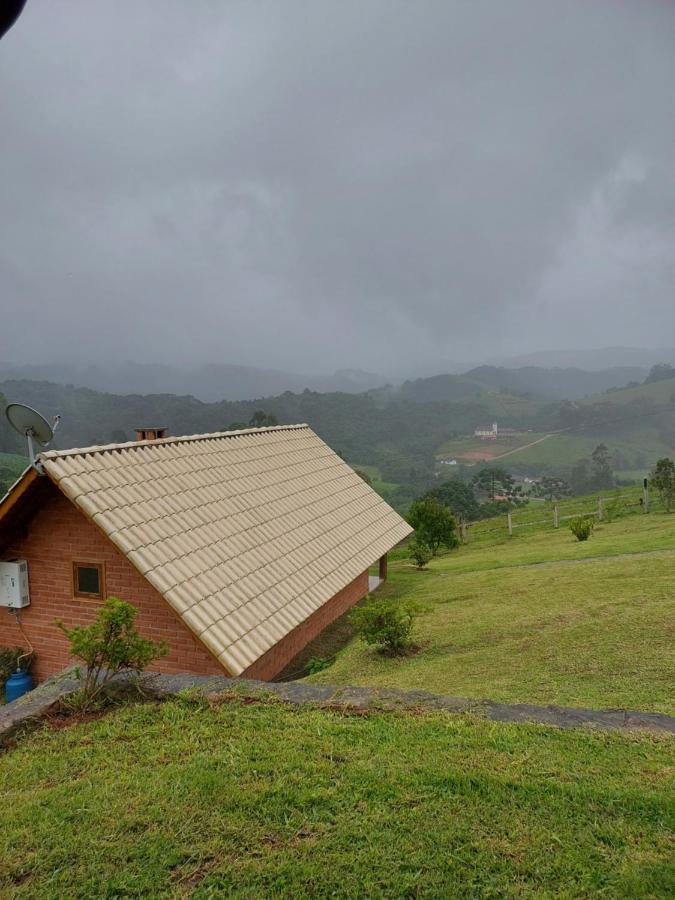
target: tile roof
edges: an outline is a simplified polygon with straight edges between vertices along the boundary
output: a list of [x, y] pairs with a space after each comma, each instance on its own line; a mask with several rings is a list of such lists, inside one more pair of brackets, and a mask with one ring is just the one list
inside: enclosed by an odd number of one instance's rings
[[242, 672], [385, 553], [412, 532], [406, 522], [306, 425], [292, 425], [42, 453], [39, 458], [51, 479], [98, 526], [170, 604], [188, 626], [234, 676]]

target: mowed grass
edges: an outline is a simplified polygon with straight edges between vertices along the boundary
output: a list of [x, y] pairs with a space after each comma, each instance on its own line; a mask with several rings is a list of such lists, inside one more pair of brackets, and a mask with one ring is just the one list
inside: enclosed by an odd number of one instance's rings
[[167, 897], [532, 897], [555, 896], [667, 897], [675, 890], [672, 855], [674, 817], [672, 743], [668, 738], [492, 723], [472, 717], [443, 714], [373, 713], [367, 717], [306, 708], [296, 710], [273, 701], [250, 705], [234, 700], [216, 707], [181, 701], [122, 707], [98, 720], [55, 732], [46, 727], [0, 756], [0, 896], [16, 898]]
[[[675, 515], [637, 515], [599, 526], [588, 542], [577, 543], [567, 528], [515, 532], [511, 539], [506, 534], [488, 535], [432, 561], [427, 571], [417, 571], [405, 558], [391, 561], [388, 580], [376, 597], [418, 601], [426, 610], [417, 621], [418, 652], [398, 659], [385, 658], [355, 637], [338, 653], [334, 665], [311, 677], [309, 681], [421, 689], [451, 695], [515, 702], [641, 709], [675, 714]], [[318, 646], [313, 655], [329, 655], [329, 651]]]

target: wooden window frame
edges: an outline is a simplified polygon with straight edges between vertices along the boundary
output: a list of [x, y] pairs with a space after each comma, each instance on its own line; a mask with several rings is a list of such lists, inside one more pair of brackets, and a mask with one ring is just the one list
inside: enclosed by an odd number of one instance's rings
[[[105, 575], [105, 563], [97, 561], [77, 560], [72, 561], [73, 595], [75, 598], [92, 600], [101, 600], [105, 599], [106, 592]], [[99, 576], [99, 593], [85, 592], [78, 590], [79, 579], [78, 578], [78, 568], [98, 568]]]

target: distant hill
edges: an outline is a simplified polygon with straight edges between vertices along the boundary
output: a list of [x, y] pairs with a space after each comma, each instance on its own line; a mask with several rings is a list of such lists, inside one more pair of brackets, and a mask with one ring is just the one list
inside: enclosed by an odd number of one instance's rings
[[675, 364], [675, 347], [658, 348], [611, 347], [586, 350], [564, 350], [538, 351], [512, 357], [503, 357], [492, 361], [495, 365], [516, 368], [533, 366], [547, 368], [579, 368], [589, 371], [596, 371], [609, 368], [634, 367], [648, 368], [657, 363], [668, 363]]
[[622, 388], [632, 382], [641, 383], [650, 370], [642, 367], [620, 367], [597, 371], [587, 371], [576, 368], [545, 368], [532, 366], [517, 368], [509, 368], [483, 365], [472, 369], [462, 374], [443, 374], [404, 382], [399, 389], [401, 396], [419, 402], [433, 402], [485, 400], [486, 396], [500, 393], [536, 400], [573, 400], [603, 392], [610, 389]]
[[528, 395], [534, 398], [541, 398], [562, 400], [567, 399], [572, 400], [599, 393], [616, 388], [621, 388], [632, 382], [642, 382], [648, 373], [648, 369], [641, 367], [617, 367], [596, 371], [588, 371], [577, 368], [546, 368], [531, 366], [512, 369], [503, 367], [482, 366], [465, 373], [465, 377], [482, 384], [511, 393]]
[[470, 377], [471, 372], [465, 375], [444, 374], [407, 381], [400, 386], [400, 396], [418, 402], [427, 402], [464, 401], [470, 399], [479, 399], [485, 392], [485, 385]]
[[[607, 389], [581, 399], [553, 399], [509, 392], [508, 384], [524, 387], [532, 377], [545, 385], [541, 393], [554, 391], [556, 382], [546, 383], [546, 371], [511, 372], [482, 366], [463, 376], [445, 375], [359, 393], [302, 391], [281, 393], [254, 400], [204, 402], [191, 395], [106, 393], [46, 381], [16, 380], [0, 382], [0, 389], [9, 401], [27, 402], [48, 417], [59, 414], [63, 419], [53, 445], [58, 449], [131, 440], [135, 426], [165, 425], [173, 436], [218, 431], [249, 421], [259, 409], [271, 414], [281, 423], [307, 423], [352, 465], [372, 467], [370, 476], [379, 482], [387, 482], [400, 507], [441, 478], [470, 474], [437, 462], [440, 458], [457, 457], [474, 464], [501, 449], [510, 451], [502, 463], [514, 472], [524, 474], [565, 474], [581, 457], [587, 457], [598, 443], [606, 443], [614, 457], [614, 468], [626, 478], [639, 478], [663, 455], [675, 456], [675, 377], [627, 388]], [[484, 442], [469, 446], [476, 428], [495, 422], [513, 433], [504, 449]], [[23, 452], [22, 442], [0, 420], [0, 452]], [[567, 384], [587, 389], [590, 384], [576, 371], [566, 372]], [[595, 373], [603, 389], [610, 375]], [[504, 377], [508, 385], [494, 386]], [[623, 380], [625, 370], [613, 377]]]
[[287, 391], [300, 392], [306, 389], [322, 392], [340, 391], [350, 393], [359, 393], [386, 385], [386, 379], [382, 376], [354, 369], [344, 369], [328, 375], [306, 375], [275, 370], [228, 364], [207, 364], [194, 367], [126, 362], [122, 364], [83, 365], [60, 363], [24, 365], [0, 363], [0, 381], [13, 380], [45, 381], [117, 394], [163, 394], [190, 395], [207, 402], [223, 400], [247, 400], [283, 393]]

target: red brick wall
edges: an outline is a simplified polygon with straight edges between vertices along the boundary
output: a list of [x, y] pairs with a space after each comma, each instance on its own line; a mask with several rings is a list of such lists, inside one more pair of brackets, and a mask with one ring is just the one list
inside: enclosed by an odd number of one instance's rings
[[270, 680], [280, 673], [296, 655], [328, 625], [361, 599], [368, 593], [368, 571], [366, 570], [323, 606], [310, 616], [307, 620], [297, 627], [242, 673], [242, 677], [264, 680]]
[[[151, 668], [156, 671], [171, 673], [224, 674], [223, 668], [181, 621], [161, 596], [98, 529], [80, 513], [57, 488], [52, 487], [43, 506], [28, 525], [27, 533], [3, 552], [2, 558], [20, 557], [28, 560], [31, 604], [20, 612], [22, 625], [37, 653], [37, 663], [32, 673], [40, 681], [70, 665], [67, 638], [53, 623], [58, 617], [69, 627], [75, 624], [88, 624], [93, 618], [100, 601], [73, 597], [72, 560], [105, 562], [107, 594], [121, 597], [138, 607], [137, 627], [142, 636], [155, 640], [166, 639], [171, 652]], [[0, 646], [25, 646], [25, 641], [15, 623], [14, 615], [0, 607]]]
[[[28, 560], [31, 604], [21, 611], [21, 623], [37, 654], [37, 663], [32, 672], [37, 680], [43, 680], [71, 664], [66, 636], [54, 625], [54, 619], [61, 619], [68, 627], [92, 622], [100, 601], [77, 598], [73, 596], [72, 561], [104, 562], [105, 566], [106, 593], [129, 601], [139, 609], [136, 621], [139, 632], [146, 638], [168, 641], [170, 653], [150, 668], [155, 671], [170, 673], [226, 674], [221, 666], [182, 622], [162, 597], [100, 531], [54, 486], [50, 486], [40, 510], [31, 520], [24, 535], [3, 552], [1, 558], [24, 558]], [[368, 593], [368, 572], [365, 571], [251, 666], [242, 676], [266, 680], [273, 678], [315, 637], [331, 622]], [[0, 607], [0, 646], [25, 646], [26, 642], [15, 623], [14, 615]]]

